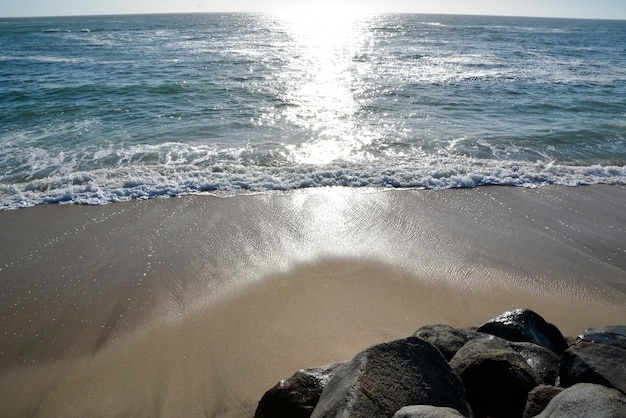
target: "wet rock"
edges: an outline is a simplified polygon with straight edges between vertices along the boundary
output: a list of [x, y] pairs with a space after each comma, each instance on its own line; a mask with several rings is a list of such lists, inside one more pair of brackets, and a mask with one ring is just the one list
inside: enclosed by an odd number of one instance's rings
[[458, 418], [463, 416], [460, 412], [454, 409], [446, 407], [439, 407], [427, 405], [413, 405], [404, 407], [394, 414], [392, 418]]
[[614, 418], [626, 416], [626, 396], [617, 390], [611, 389], [601, 385], [582, 383], [573, 386], [564, 390], [555, 396], [548, 404], [542, 413], [535, 417], [539, 418]]
[[322, 392], [319, 402], [312, 414], [312, 418], [343, 417], [357, 418], [362, 417], [391, 417], [404, 406], [413, 405], [429, 405], [450, 407], [459, 411], [465, 416], [470, 416], [470, 409], [465, 399], [464, 388], [460, 380], [437, 348], [420, 338], [410, 337], [405, 339], [398, 340], [369, 347], [338, 368]]
[[539, 385], [529, 392], [523, 416], [523, 418], [529, 418], [534, 417], [543, 411], [551, 400], [558, 394], [564, 390], [563, 388], [547, 385]]
[[626, 350], [626, 325], [616, 325], [614, 326], [608, 326], [600, 328], [596, 328], [588, 329], [577, 337], [577, 342], [590, 342], [600, 344], [612, 345]]
[[557, 327], [552, 324], [545, 321], [543, 317], [531, 310], [525, 308], [506, 312], [480, 326], [476, 331], [491, 334], [515, 342], [529, 342], [543, 346], [559, 354], [566, 350], [568, 345], [565, 339]]
[[560, 358], [551, 350], [536, 344], [523, 342], [512, 342], [492, 335], [474, 331], [455, 328], [448, 325], [436, 324], [438, 325], [427, 325], [417, 330], [413, 335], [429, 342], [439, 349], [447, 360], [450, 361], [459, 349], [469, 342], [478, 339], [495, 339], [518, 352], [526, 361], [533, 370], [541, 377], [542, 383], [553, 385], [559, 374], [559, 362]]
[[342, 363], [336, 363], [326, 366], [317, 368], [303, 369], [297, 372], [288, 379], [282, 380], [266, 392], [259, 402], [254, 417], [257, 418], [306, 418], [310, 417], [313, 410], [316, 406], [323, 389], [335, 371]]
[[439, 349], [447, 360], [451, 360], [458, 350], [471, 340], [482, 338], [490, 338], [488, 334], [481, 333], [474, 331], [455, 328], [449, 325], [437, 324], [435, 325], [427, 325], [420, 328], [413, 334], [413, 336], [424, 339], [432, 344]]
[[531, 343], [507, 342], [508, 346], [520, 354], [535, 373], [541, 378], [541, 382], [545, 384], [554, 385], [559, 375], [559, 369], [560, 357], [553, 352], [553, 351], [541, 346]]
[[450, 363], [454, 371], [462, 378], [466, 391], [466, 398], [476, 416], [503, 417], [522, 417], [526, 402], [528, 392], [537, 385], [541, 383], [541, 379], [532, 369], [523, 357], [504, 342], [497, 339], [477, 339], [469, 342], [457, 352]]
[[572, 346], [565, 351], [561, 357], [560, 370], [560, 384], [564, 387], [568, 387], [578, 383], [595, 383], [619, 390], [626, 394], [626, 350], [610, 345], [581, 342]]

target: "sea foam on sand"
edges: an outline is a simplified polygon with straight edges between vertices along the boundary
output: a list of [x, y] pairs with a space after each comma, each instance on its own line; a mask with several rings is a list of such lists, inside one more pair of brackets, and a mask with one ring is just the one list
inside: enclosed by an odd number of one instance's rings
[[410, 335], [423, 324], [446, 323], [460, 327], [477, 325], [505, 310], [521, 307], [533, 308], [568, 335], [575, 335], [588, 327], [626, 323], [626, 187], [601, 185], [584, 187], [546, 187], [535, 189], [497, 187], [457, 190], [403, 190], [387, 191], [329, 188], [222, 198], [199, 195], [97, 206], [55, 205], [0, 212], [0, 416], [83, 416], [87, 415], [164, 416], [251, 416], [265, 389], [300, 368], [346, 359], [371, 344]]

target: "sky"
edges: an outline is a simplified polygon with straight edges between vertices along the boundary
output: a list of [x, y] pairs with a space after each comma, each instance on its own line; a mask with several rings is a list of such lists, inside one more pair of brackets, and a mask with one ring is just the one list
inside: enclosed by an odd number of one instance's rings
[[18, 0], [0, 0], [0, 17], [53, 16], [146, 13], [220, 12], [244, 11], [253, 12], [265, 12], [280, 11], [319, 6], [338, 7], [344, 10], [387, 12], [437, 13], [493, 15], [535, 16], [552, 17], [610, 19], [626, 19], [626, 0], [443, 0], [323, 0], [319, 1], [305, 0]]

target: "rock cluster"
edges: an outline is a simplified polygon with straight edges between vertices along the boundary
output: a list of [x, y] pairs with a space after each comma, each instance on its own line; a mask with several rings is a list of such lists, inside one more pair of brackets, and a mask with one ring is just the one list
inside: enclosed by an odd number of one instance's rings
[[348, 361], [311, 369], [303, 369], [269, 389], [259, 402], [254, 418], [279, 418], [382, 417], [397, 418], [496, 417], [543, 418], [580, 417], [626, 417], [626, 326], [611, 326], [584, 331], [570, 347], [559, 330], [530, 309], [519, 309], [502, 314], [474, 330], [459, 329], [446, 325], [430, 325], [420, 328], [410, 337], [369, 347]]

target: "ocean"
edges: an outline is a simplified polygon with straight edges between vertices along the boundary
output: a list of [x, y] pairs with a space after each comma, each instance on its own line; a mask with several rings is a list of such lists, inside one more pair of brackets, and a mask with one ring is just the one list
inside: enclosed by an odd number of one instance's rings
[[486, 185], [537, 187], [543, 185], [626, 184], [626, 21], [610, 21], [471, 16], [397, 14], [317, 16], [277, 14], [179, 14], [0, 19], [0, 209], [12, 209], [54, 202], [92, 204], [199, 193], [225, 195], [331, 186], [362, 188], [468, 188]]

